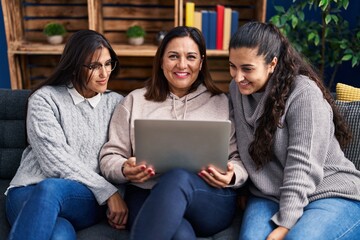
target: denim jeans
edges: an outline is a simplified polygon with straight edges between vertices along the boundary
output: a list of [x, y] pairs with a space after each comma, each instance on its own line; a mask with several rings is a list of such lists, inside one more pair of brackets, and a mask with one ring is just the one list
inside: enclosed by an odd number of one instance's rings
[[[332, 240], [336, 239], [347, 240], [351, 240], [358, 239], [360, 235], [360, 201], [356, 201], [342, 198], [326, 198], [314, 201], [310, 203], [304, 208], [304, 212], [302, 216], [298, 221], [291, 229], [286, 236], [285, 240], [296, 240], [300, 239], [313, 240]], [[279, 209], [279, 204], [270, 200], [253, 196], [250, 197], [244, 214], [240, 233], [239, 240], [265, 240], [272, 230], [277, 227], [270, 219]]]
[[185, 239], [189, 240], [196, 239], [196, 236], [207, 236], [212, 235], [224, 229], [230, 225], [236, 212], [236, 203], [237, 195], [236, 191], [231, 188], [218, 189], [210, 186], [195, 173], [191, 173], [181, 169], [174, 169], [162, 175], [157, 183], [151, 191], [134, 187], [128, 187], [125, 193], [125, 200], [128, 205], [130, 214], [129, 218], [131, 229], [131, 239], [135, 240], [158, 239], [156, 240]]
[[9, 221], [12, 226], [9, 239], [33, 240], [50, 239], [56, 240], [61, 239], [67, 240], [76, 239], [76, 231], [87, 227], [94, 224], [99, 221], [102, 209], [98, 204], [93, 194], [87, 187], [80, 183], [75, 181], [63, 179], [49, 178], [37, 184], [28, 186], [11, 188], [8, 193], [6, 201], [6, 213]]

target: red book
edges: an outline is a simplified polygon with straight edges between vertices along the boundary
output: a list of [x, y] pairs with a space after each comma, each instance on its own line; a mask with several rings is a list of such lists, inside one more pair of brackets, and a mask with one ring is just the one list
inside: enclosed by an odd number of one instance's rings
[[220, 4], [216, 5], [217, 19], [217, 25], [216, 42], [216, 49], [221, 50], [223, 49], [223, 38], [224, 20], [224, 13], [225, 7], [222, 5], [218, 5]]

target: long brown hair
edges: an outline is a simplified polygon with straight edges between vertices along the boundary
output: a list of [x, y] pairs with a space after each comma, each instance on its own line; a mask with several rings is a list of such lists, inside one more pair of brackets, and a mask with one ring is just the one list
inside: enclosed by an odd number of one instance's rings
[[197, 28], [182, 26], [178, 26], [169, 31], [165, 36], [157, 50], [153, 63], [153, 67], [152, 76], [150, 80], [146, 82], [146, 89], [145, 98], [149, 100], [161, 102], [165, 100], [169, 93], [169, 87], [168, 82], [165, 76], [161, 67], [162, 63], [162, 59], [164, 54], [165, 49], [170, 41], [175, 38], [189, 37], [194, 40], [198, 47], [199, 48], [200, 56], [202, 56], [202, 67], [200, 71], [197, 79], [190, 88], [189, 92], [195, 91], [202, 82], [210, 92], [214, 95], [222, 93], [221, 89], [218, 89], [212, 80], [208, 69], [206, 53], [206, 47], [204, 39], [201, 32]]
[[[117, 55], [106, 38], [101, 34], [92, 30], [81, 30], [76, 32], [70, 37], [66, 43], [59, 62], [55, 69], [48, 79], [44, 81], [33, 90], [33, 92], [42, 87], [48, 85], [52, 86], [72, 84], [80, 89], [84, 90], [89, 80], [83, 66], [93, 55], [98, 49], [105, 48], [109, 50], [111, 58], [114, 62], [118, 60]], [[119, 64], [116, 64], [115, 69], [111, 73], [110, 78], [116, 75], [119, 69]]]
[[341, 146], [343, 147], [347, 145], [351, 139], [351, 134], [336, 106], [332, 96], [321, 80], [319, 76], [312, 66], [292, 47], [290, 43], [281, 33], [278, 28], [269, 23], [251, 22], [245, 24], [239, 28], [230, 41], [229, 50], [244, 47], [258, 50], [257, 56], [264, 56], [265, 64], [270, 64], [273, 58], [277, 57], [278, 61], [277, 65], [273, 73], [270, 77], [269, 81], [273, 81], [273, 85], [268, 98], [265, 103], [264, 112], [259, 120], [259, 124], [255, 132], [254, 140], [249, 147], [249, 152], [258, 169], [263, 166], [272, 159], [274, 138], [275, 133], [278, 127], [283, 127], [279, 125], [281, 116], [284, 114], [286, 101], [290, 93], [291, 86], [298, 75], [305, 75], [315, 82], [322, 92], [324, 97], [331, 107], [333, 111], [333, 120], [335, 127], [335, 135]]

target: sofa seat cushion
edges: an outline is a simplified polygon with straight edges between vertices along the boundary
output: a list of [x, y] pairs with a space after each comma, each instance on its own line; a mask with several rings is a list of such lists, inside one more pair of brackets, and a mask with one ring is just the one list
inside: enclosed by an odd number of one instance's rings
[[[97, 239], [106, 240], [122, 240], [129, 239], [129, 231], [125, 230], [117, 230], [113, 228], [104, 220], [103, 221], [95, 225], [77, 232], [77, 239], [80, 240], [84, 239], [89, 240], [99, 240]], [[234, 240], [238, 238], [241, 222], [241, 213], [239, 212], [236, 216], [230, 227], [210, 237], [204, 238], [197, 238], [197, 240]]]
[[4, 194], [9, 185], [10, 181], [11, 180], [0, 180], [0, 239], [7, 239], [8, 234], [10, 230], [10, 226], [7, 220], [7, 218], [5, 212], [5, 203], [6, 197]]

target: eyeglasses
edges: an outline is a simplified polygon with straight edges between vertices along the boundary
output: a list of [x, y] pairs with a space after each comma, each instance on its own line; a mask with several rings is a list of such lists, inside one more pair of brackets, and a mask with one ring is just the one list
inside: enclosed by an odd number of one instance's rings
[[110, 60], [112, 61], [107, 61], [104, 65], [99, 63], [92, 63], [88, 65], [86, 65], [84, 64], [83, 66], [91, 70], [94, 70], [99, 71], [104, 67], [107, 72], [113, 71], [116, 67], [117, 63], [117, 61]]

